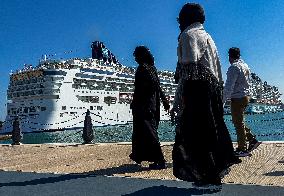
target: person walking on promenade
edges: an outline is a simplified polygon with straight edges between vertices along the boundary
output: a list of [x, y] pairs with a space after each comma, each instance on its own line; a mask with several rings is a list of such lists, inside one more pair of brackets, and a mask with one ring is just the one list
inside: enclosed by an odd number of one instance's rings
[[192, 182], [194, 186], [201, 188], [207, 187], [210, 185], [220, 187], [221, 183], [221, 178], [228, 173], [230, 166], [241, 161], [239, 158], [234, 155], [234, 151], [229, 133], [223, 118], [222, 91], [222, 81], [221, 68], [216, 46], [212, 38], [204, 29], [203, 24], [205, 20], [204, 10], [199, 4], [191, 3], [187, 3], [182, 8], [179, 14], [178, 20], [181, 33], [179, 37], [178, 50], [178, 57], [179, 73], [176, 78], [179, 80], [173, 107], [170, 114], [177, 113], [179, 117], [177, 123], [175, 141], [172, 154], [173, 162], [173, 174], [179, 179]]
[[[244, 122], [244, 112], [249, 102], [249, 97], [250, 91], [249, 93], [250, 81], [249, 83], [250, 75], [250, 71], [248, 66], [240, 57], [240, 49], [235, 47], [229, 48], [229, 61], [231, 65], [228, 69], [227, 74], [227, 79], [225, 85], [223, 97], [224, 104], [229, 98], [231, 101], [231, 109], [232, 121], [236, 130], [237, 136], [237, 140], [238, 146], [235, 152], [237, 156], [246, 156], [250, 155], [249, 152], [256, 148], [260, 144], [257, 140], [255, 136], [253, 135], [248, 127]], [[247, 140], [249, 143], [248, 148], [246, 142]]]
[[143, 161], [154, 162], [148, 166], [151, 169], [165, 169], [165, 160], [161, 149], [157, 131], [159, 123], [160, 117], [160, 99], [161, 99], [165, 110], [169, 111], [170, 106], [164, 94], [161, 89], [159, 80], [156, 69], [154, 65], [154, 58], [150, 51], [147, 47], [143, 46], [137, 46], [133, 54], [138, 65], [137, 72], [136, 70], [135, 76], [133, 100], [131, 106], [133, 117], [132, 151], [129, 157], [134, 161], [139, 164]]

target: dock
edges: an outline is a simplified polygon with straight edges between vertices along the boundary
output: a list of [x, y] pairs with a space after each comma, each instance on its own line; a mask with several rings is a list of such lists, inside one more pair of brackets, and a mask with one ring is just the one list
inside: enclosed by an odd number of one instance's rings
[[[16, 145], [0, 144], [0, 171], [7, 171], [30, 172], [40, 173], [63, 174], [91, 174], [99, 176], [112, 176], [145, 179], [168, 180], [177, 180], [172, 173], [172, 158], [171, 158], [173, 143], [169, 142], [161, 142], [162, 148], [166, 161], [166, 169], [160, 170], [148, 170], [148, 163], [142, 162], [141, 166], [136, 165], [128, 157], [131, 151], [131, 143], [126, 142], [124, 143], [114, 143], [82, 144], [26, 144]], [[229, 174], [221, 182], [228, 184], [262, 185], [267, 186], [277, 186], [284, 187], [284, 142], [263, 142], [259, 147], [252, 152], [252, 156], [242, 158], [242, 163], [232, 166]]]

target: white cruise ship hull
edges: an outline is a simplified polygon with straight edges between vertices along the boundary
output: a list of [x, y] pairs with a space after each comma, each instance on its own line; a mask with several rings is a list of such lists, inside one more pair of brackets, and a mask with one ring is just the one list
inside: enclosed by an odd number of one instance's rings
[[[12, 131], [12, 123], [17, 116], [20, 122], [20, 127], [23, 133], [32, 132], [55, 131], [74, 129], [79, 129], [84, 127], [84, 122], [86, 111], [90, 109], [93, 126], [98, 127], [104, 126], [123, 125], [128, 124], [132, 122], [132, 113], [130, 106], [133, 90], [128, 88], [128, 92], [122, 92], [113, 88], [108, 90], [105, 86], [111, 82], [106, 82], [110, 78], [121, 79], [121, 76], [117, 76], [115, 72], [96, 74], [93, 73], [93, 69], [52, 69], [40, 70], [41, 74], [40, 79], [41, 83], [37, 82], [35, 84], [34, 92], [29, 91], [29, 95], [23, 94], [16, 94], [10, 93], [12, 96], [7, 104], [7, 109], [8, 113], [3, 127], [1, 133], [8, 133]], [[161, 108], [161, 120], [169, 120], [169, 115]], [[90, 88], [91, 84], [97, 87], [101, 82], [105, 82], [103, 89], [97, 88]], [[30, 84], [20, 85], [19, 92], [32, 84]], [[133, 87], [134, 77], [128, 80], [130, 87]], [[91, 76], [97, 76], [96, 80], [81, 78], [89, 75], [91, 78], [96, 78]], [[15, 89], [17, 84], [22, 84], [14, 81], [14, 87], [11, 83], [10, 87]], [[106, 98], [110, 98], [109, 102]]]

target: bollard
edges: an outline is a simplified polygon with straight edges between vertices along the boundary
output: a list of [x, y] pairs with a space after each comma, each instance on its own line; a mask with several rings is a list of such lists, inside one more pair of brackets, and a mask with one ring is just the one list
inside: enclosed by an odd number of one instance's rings
[[90, 112], [91, 111], [87, 110], [84, 122], [83, 134], [82, 135], [84, 142], [83, 144], [90, 144], [94, 138], [93, 129], [92, 120], [90, 116]]
[[19, 145], [22, 143], [20, 143], [22, 138], [22, 134], [21, 132], [19, 120], [18, 116], [17, 116], [14, 121], [13, 124], [12, 137], [12, 141], [13, 141], [12, 145]]

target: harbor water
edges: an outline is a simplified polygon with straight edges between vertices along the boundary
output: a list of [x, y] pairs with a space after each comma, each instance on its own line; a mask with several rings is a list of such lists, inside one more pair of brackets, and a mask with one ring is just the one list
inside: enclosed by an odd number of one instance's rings
[[[245, 116], [247, 124], [260, 141], [284, 141], [284, 112], [275, 112], [277, 113], [253, 114], [249, 114]], [[83, 143], [82, 134], [82, 130], [73, 130], [71, 131], [45, 132], [41, 133], [29, 133], [23, 134], [23, 138], [22, 143], [29, 144], [52, 143]], [[95, 127], [94, 130], [95, 139], [93, 141], [94, 143], [99, 142], [99, 143], [110, 142], [130, 142], [132, 133], [132, 124], [128, 124], [130, 125], [119, 126], [99, 127]], [[174, 141], [175, 133], [175, 127], [170, 124], [169, 120], [164, 122], [160, 122], [159, 128], [158, 130], [160, 141], [165, 142], [170, 142]], [[224, 118], [227, 126], [231, 135], [232, 140], [236, 142], [236, 137], [235, 130], [232, 123], [230, 115], [225, 115]], [[4, 141], [0, 141], [0, 143], [5, 144], [5, 143], [10, 144], [12, 140], [6, 140]]]

